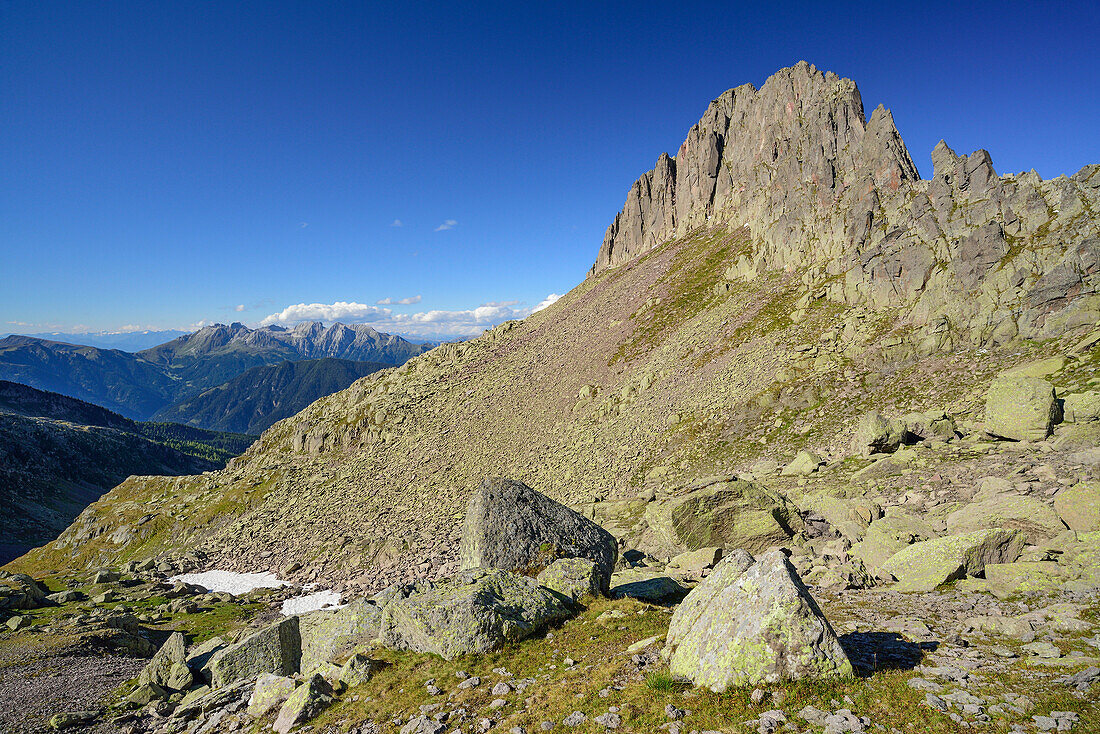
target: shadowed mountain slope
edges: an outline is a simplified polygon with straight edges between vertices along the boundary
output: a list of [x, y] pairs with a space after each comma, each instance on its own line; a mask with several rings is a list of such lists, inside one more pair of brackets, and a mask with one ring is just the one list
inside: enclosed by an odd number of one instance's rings
[[158, 420], [182, 423], [217, 430], [258, 435], [277, 421], [292, 416], [319, 398], [344, 389], [361, 377], [393, 366], [389, 364], [326, 358], [254, 367], [223, 384], [160, 411], [154, 416]]

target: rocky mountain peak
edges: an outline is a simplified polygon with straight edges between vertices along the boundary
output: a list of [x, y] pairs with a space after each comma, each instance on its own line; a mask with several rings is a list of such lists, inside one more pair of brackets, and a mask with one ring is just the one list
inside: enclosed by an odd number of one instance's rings
[[959, 156], [942, 140], [932, 152], [935, 175], [931, 181], [922, 181], [888, 109], [879, 104], [867, 120], [856, 83], [802, 62], [773, 74], [759, 90], [748, 84], [729, 90], [710, 103], [673, 158], [662, 152], [655, 166], [632, 185], [623, 208], [609, 226], [590, 275], [622, 265], [659, 246], [703, 229], [746, 230], [750, 246], [734, 267], [713, 277], [733, 281], [765, 272], [802, 271], [805, 284], [822, 288], [829, 299], [848, 306], [907, 307], [914, 325], [965, 332], [977, 342], [1055, 333], [1062, 325], [1089, 318], [1087, 301], [1077, 303], [1078, 314], [1049, 319], [1078, 295], [1096, 294], [1100, 277], [1100, 229], [1092, 213], [1100, 208], [1100, 177], [1092, 166], [1074, 175], [1043, 182], [1035, 173], [999, 177], [986, 150]]

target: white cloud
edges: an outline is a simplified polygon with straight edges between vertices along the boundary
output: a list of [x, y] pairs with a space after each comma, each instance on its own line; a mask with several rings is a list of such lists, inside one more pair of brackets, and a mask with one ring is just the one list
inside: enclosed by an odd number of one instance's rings
[[448, 230], [453, 229], [458, 223], [458, 221], [451, 219], [446, 220], [435, 229], [436, 232]]
[[394, 219], [391, 225], [389, 226], [394, 227], [401, 227], [404, 225], [403, 224], [402, 220], [398, 219]]
[[297, 304], [286, 307], [281, 312], [269, 315], [259, 325], [277, 324], [289, 326], [305, 321], [314, 321], [354, 323], [367, 323], [380, 331], [424, 338], [455, 337], [471, 337], [508, 320], [521, 319], [559, 299], [558, 294], [552, 294], [534, 307], [517, 307], [517, 301], [490, 302], [472, 309], [454, 310], [432, 310], [414, 313], [396, 313], [383, 305], [420, 302], [419, 296], [398, 301], [384, 299], [375, 305], [352, 302]]
[[390, 305], [394, 303], [393, 299], [390, 297], [386, 297], [375, 302], [378, 305]]
[[402, 305], [411, 305], [416, 304], [421, 302], [422, 296], [418, 294], [418, 295], [401, 299], [397, 301], [397, 304]]
[[240, 304], [235, 307], [235, 311], [238, 312], [243, 312], [246, 310], [246, 306], [244, 304]]
[[550, 294], [532, 309], [532, 313], [540, 311], [548, 307], [553, 304], [561, 298], [561, 295], [557, 294]]

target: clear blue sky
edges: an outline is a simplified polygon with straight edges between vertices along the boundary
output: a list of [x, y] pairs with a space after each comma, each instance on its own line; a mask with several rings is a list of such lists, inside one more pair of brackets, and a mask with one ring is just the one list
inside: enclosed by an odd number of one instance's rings
[[[868, 111], [881, 102], [889, 108], [922, 174], [931, 175], [929, 151], [941, 137], [961, 153], [984, 146], [1001, 172], [1035, 169], [1048, 178], [1100, 161], [1100, 9], [1096, 3], [920, 3], [905, 11], [887, 3], [767, 3], [758, 11], [737, 3], [631, 3], [2, 2], [0, 12], [0, 332], [58, 328], [183, 327], [203, 321], [258, 321], [293, 304], [415, 299], [416, 304], [381, 306], [399, 314], [469, 310], [488, 302], [520, 302], [486, 309], [489, 320], [569, 289], [582, 279], [630, 185], [664, 151], [673, 152], [713, 97], [745, 81], [759, 86], [772, 71], [803, 59], [858, 82]], [[452, 316], [419, 316], [426, 325]]]

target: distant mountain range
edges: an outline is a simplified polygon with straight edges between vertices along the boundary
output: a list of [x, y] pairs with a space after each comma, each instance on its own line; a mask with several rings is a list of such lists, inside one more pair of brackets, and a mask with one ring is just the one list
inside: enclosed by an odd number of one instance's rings
[[129, 418], [144, 420], [182, 401], [189, 400], [205, 390], [223, 384], [254, 367], [292, 361], [332, 358], [394, 366], [432, 348], [432, 344], [416, 344], [397, 336], [381, 333], [366, 325], [324, 324], [312, 321], [290, 329], [274, 326], [251, 329], [239, 323], [210, 326], [136, 353], [63, 343], [29, 336], [13, 335], [0, 340], [0, 378], [96, 403]]
[[[58, 331], [21, 334], [25, 336], [71, 344], [134, 352], [156, 346], [190, 333], [182, 330], [145, 330], [128, 332], [62, 332]], [[0, 334], [1, 338], [10, 334]]]
[[5, 509], [0, 515], [0, 564], [53, 538], [91, 502], [130, 475], [184, 475], [221, 468], [232, 457], [240, 454], [254, 441], [254, 436], [223, 433], [167, 423], [138, 423], [94, 404], [0, 379], [0, 506]]
[[277, 421], [294, 415], [319, 398], [347, 388], [354, 380], [393, 365], [381, 363], [324, 358], [253, 367], [223, 384], [212, 388], [160, 411], [154, 416], [158, 420], [185, 423], [217, 430], [258, 435]]

